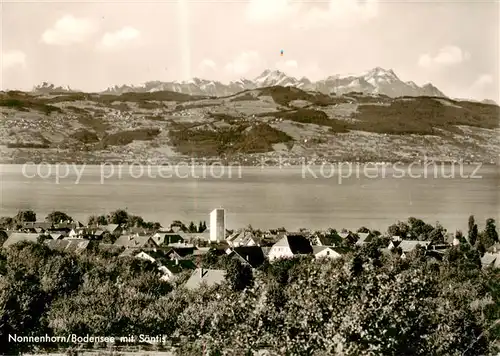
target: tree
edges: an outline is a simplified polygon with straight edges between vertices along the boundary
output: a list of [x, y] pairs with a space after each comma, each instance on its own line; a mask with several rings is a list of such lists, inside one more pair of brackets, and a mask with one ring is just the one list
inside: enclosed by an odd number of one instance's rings
[[71, 222], [73, 221], [72, 217], [63, 212], [57, 211], [53, 211], [44, 219], [48, 222], [50, 222], [56, 224], [58, 223], [70, 221]]
[[474, 214], [469, 216], [468, 225], [468, 238], [469, 242], [473, 247], [476, 243], [476, 242], [478, 235], [478, 230], [477, 225], [475, 222]]
[[407, 239], [409, 232], [409, 226], [405, 223], [400, 221], [396, 224], [394, 224], [388, 227], [388, 234], [392, 236], [398, 236], [402, 239]]
[[159, 222], [154, 222], [152, 228], [152, 230], [156, 232], [157, 231], [161, 230], [162, 226]]
[[358, 229], [357, 232], [358, 233], [370, 233], [370, 230], [369, 229], [365, 227], [362, 227]]
[[487, 235], [489, 240], [493, 241], [495, 243], [499, 241], [499, 238], [498, 233], [496, 227], [495, 220], [491, 218], [490, 218], [486, 220], [486, 223], [484, 233], [485, 234]]
[[6, 232], [2, 230], [0, 230], [0, 248], [8, 238], [8, 236]]
[[4, 216], [5, 217], [0, 217], [0, 228], [5, 229], [10, 229], [14, 227], [14, 223], [15, 223], [13, 218]]
[[125, 224], [128, 222], [129, 216], [128, 212], [122, 209], [119, 209], [109, 214], [108, 219], [108, 223], [113, 224], [119, 224], [117, 225]]
[[132, 227], [143, 227], [144, 225], [144, 221], [142, 217], [134, 215], [130, 215], [128, 218], [127, 223], [127, 227], [131, 228]]
[[34, 211], [30, 210], [26, 210], [22, 211], [19, 211], [16, 215], [14, 219], [17, 223], [30, 222], [36, 222], [36, 214]]
[[234, 291], [241, 291], [246, 288], [251, 287], [253, 280], [253, 276], [252, 271], [250, 266], [246, 264], [242, 264], [240, 261], [233, 258], [230, 258], [226, 265], [226, 280]]
[[102, 225], [107, 225], [107, 220], [106, 216], [102, 215], [99, 216], [93, 215], [91, 216], [90, 216], [88, 220], [88, 224], [89, 226]]
[[196, 227], [193, 221], [191, 221], [189, 225], [188, 230], [191, 233], [195, 233], [196, 231]]
[[471, 245], [475, 245], [478, 238], [478, 228], [477, 224], [474, 224], [472, 228], [471, 232], [469, 235], [469, 242]]
[[203, 224], [200, 220], [198, 227], [198, 233], [202, 233], [204, 231]]
[[461, 243], [459, 244], [465, 244], [467, 241], [463, 234], [461, 230], [457, 230], [455, 234], [455, 238]]

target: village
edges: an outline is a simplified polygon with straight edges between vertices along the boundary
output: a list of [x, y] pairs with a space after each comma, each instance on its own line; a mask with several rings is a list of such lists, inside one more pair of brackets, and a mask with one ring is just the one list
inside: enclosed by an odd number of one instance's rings
[[[312, 231], [305, 229], [292, 233], [283, 228], [265, 231], [257, 230], [250, 226], [235, 230], [226, 229], [226, 209], [216, 208], [210, 214], [210, 225], [200, 222], [198, 227], [192, 223], [189, 228], [179, 221], [175, 221], [167, 229], [157, 225], [148, 228], [140, 227], [129, 227], [125, 224], [104, 224], [86, 225], [77, 221], [61, 221], [57, 223], [44, 221], [24, 222], [16, 229], [7, 229], [3, 232], [7, 237], [3, 244], [3, 249], [23, 241], [45, 244], [51, 249], [61, 252], [80, 254], [90, 249], [97, 249], [110, 252], [124, 258], [129, 257], [150, 261], [157, 266], [161, 281], [174, 282], [181, 274], [191, 274], [183, 286], [189, 289], [195, 289], [203, 285], [211, 286], [225, 282], [225, 271], [221, 269], [204, 268], [200, 262], [209, 253], [216, 257], [227, 256], [254, 270], [266, 263], [280, 259], [307, 256], [317, 259], [327, 258], [337, 259], [376, 240], [381, 242], [376, 245], [381, 254], [396, 254], [404, 259], [407, 254], [417, 249], [423, 250], [426, 257], [440, 261], [450, 248], [467, 242], [460, 235], [446, 232], [439, 238], [423, 239], [414, 240], [362, 228], [355, 232], [343, 230]], [[481, 259], [482, 267], [500, 268], [500, 244], [496, 243], [485, 251]]]

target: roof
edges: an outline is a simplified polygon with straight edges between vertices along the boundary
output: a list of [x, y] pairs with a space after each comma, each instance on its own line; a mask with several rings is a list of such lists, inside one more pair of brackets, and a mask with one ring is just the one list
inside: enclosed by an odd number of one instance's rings
[[289, 247], [291, 251], [294, 255], [297, 254], [308, 254], [313, 253], [312, 247], [308, 239], [307, 239], [302, 235], [292, 235], [288, 234], [279, 240], [274, 246], [278, 246]]
[[312, 246], [313, 252], [313, 254], [317, 254], [325, 250], [330, 249], [328, 250], [333, 250], [331, 246]]
[[321, 246], [334, 246], [341, 243], [343, 241], [342, 240], [338, 234], [332, 233], [334, 234], [330, 233], [332, 234], [324, 235], [323, 234], [318, 236], [319, 241], [321, 244]]
[[199, 247], [195, 249], [194, 248], [193, 255], [197, 256], [198, 255], [204, 255], [208, 253], [210, 249], [209, 247]]
[[261, 247], [261, 249], [265, 257], [267, 257], [271, 249], [271, 247]]
[[427, 247], [430, 243], [430, 241], [407, 240], [406, 240], [402, 240], [400, 244], [398, 246], [403, 252], [407, 252], [411, 251], [415, 249], [417, 245], [420, 245], [422, 247], [427, 248]]
[[255, 243], [255, 238], [256, 238], [255, 234], [252, 231], [241, 229], [235, 232], [227, 238], [226, 237], [226, 241], [230, 242], [233, 244], [245, 245], [249, 243], [253, 239]]
[[494, 253], [486, 252], [481, 259], [481, 263], [483, 267], [489, 267], [500, 268], [500, 253]]
[[210, 233], [207, 231], [205, 231], [201, 233], [184, 233], [181, 235], [184, 239], [189, 241], [198, 240], [204, 240], [209, 241], [210, 237]]
[[38, 221], [40, 222], [23, 222], [23, 227], [28, 228], [41, 228], [46, 230], [52, 227], [53, 224], [50, 222]]
[[36, 243], [40, 234], [36, 233], [28, 233], [12, 232], [2, 246], [5, 248], [8, 247], [22, 241], [27, 241]]
[[130, 249], [126, 249], [117, 257], [133, 257], [137, 254], [141, 252], [141, 250], [139, 249], [128, 248]]
[[106, 225], [101, 225], [100, 227], [104, 230], [110, 232], [114, 232], [118, 227], [119, 229], [119, 225], [117, 224], [110, 224]]
[[149, 240], [155, 243], [153, 240], [150, 236], [124, 235], [121, 235], [115, 242], [114, 245], [129, 248], [140, 248], [145, 247]]
[[345, 254], [350, 251], [349, 250], [348, 248], [335, 247], [331, 246], [312, 246], [313, 252], [315, 255], [323, 251], [328, 249], [333, 251], [341, 255]]
[[89, 246], [90, 240], [82, 239], [67, 239], [63, 240], [46, 240], [45, 243], [49, 248], [61, 252], [80, 253], [86, 250]]
[[185, 270], [192, 270], [196, 269], [196, 265], [190, 260], [171, 260], [161, 264], [166, 268], [172, 273], [176, 274], [181, 272]]
[[339, 232], [338, 234], [341, 238], [345, 239], [346, 238], [350, 235], [350, 232]]
[[197, 268], [192, 274], [184, 286], [188, 289], [192, 290], [200, 287], [203, 285], [212, 286], [223, 283], [225, 280], [225, 276], [226, 272], [224, 270], [208, 269]]
[[265, 260], [265, 256], [262, 250], [259, 246], [243, 246], [239, 247], [235, 247], [231, 249], [230, 255], [234, 254], [238, 255], [251, 265], [251, 267], [255, 268], [263, 264]]
[[173, 247], [168, 250], [167, 254], [171, 254], [174, 253], [178, 255], [180, 257], [184, 257], [195, 254], [194, 253], [194, 247]]
[[373, 239], [369, 233], [357, 233], [357, 234], [359, 237], [355, 244], [359, 246], [369, 242]]

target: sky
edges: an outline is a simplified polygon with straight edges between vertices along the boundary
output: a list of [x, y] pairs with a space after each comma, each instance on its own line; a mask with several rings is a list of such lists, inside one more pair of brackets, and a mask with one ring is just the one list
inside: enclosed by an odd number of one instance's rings
[[100, 91], [112, 85], [131, 84], [137, 85], [150, 80], [171, 81], [197, 77], [228, 82], [242, 77], [252, 79], [266, 69], [279, 69], [289, 75], [317, 80], [336, 74], [355, 74], [376, 67], [391, 69], [404, 81], [411, 80], [420, 85], [430, 82], [450, 97], [500, 100], [499, 88], [500, 6], [497, 0], [486, 1], [332, 0], [317, 1], [263, 0], [241, 0], [104, 1], [43, 1], [4, 0], [1, 4], [1, 89], [28, 90], [44, 81], [85, 91]]

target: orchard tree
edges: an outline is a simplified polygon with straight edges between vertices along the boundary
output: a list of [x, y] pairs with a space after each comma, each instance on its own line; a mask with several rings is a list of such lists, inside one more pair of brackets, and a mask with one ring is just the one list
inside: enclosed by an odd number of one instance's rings
[[56, 224], [64, 222], [71, 222], [74, 220], [70, 216], [63, 212], [57, 211], [53, 211], [44, 219], [48, 222], [50, 222]]
[[14, 219], [16, 222], [21, 224], [25, 222], [36, 222], [36, 214], [34, 211], [30, 210], [22, 210], [24, 211], [19, 211], [16, 215]]
[[119, 225], [128, 223], [129, 215], [127, 211], [122, 209], [119, 209], [115, 211], [110, 213], [108, 217], [108, 223], [111, 224], [117, 224]]

